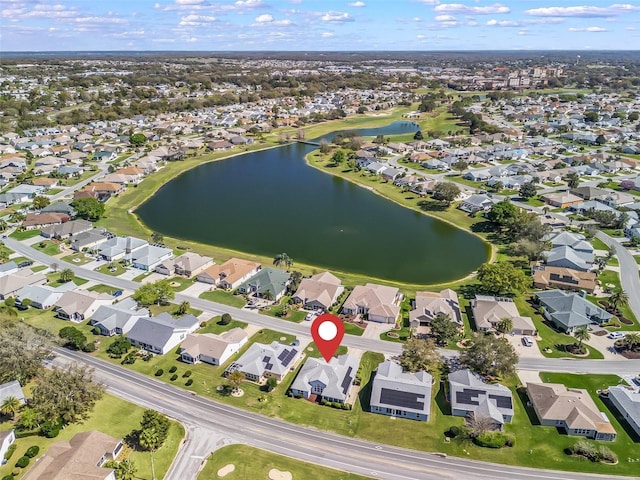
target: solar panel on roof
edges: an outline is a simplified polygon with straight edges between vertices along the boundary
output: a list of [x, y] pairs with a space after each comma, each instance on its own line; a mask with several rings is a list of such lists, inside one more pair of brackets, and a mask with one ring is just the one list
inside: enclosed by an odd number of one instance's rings
[[380, 402], [384, 404], [417, 410], [423, 410], [425, 406], [425, 394], [387, 389], [385, 388], [381, 388]]
[[286, 356], [287, 358], [288, 352], [289, 354], [288, 350], [284, 349], [280, 354], [278, 357], [278, 360], [283, 361]]
[[353, 368], [349, 367], [341, 384], [342, 391], [346, 396], [347, 391], [353, 380], [352, 372]]
[[488, 395], [489, 398], [494, 400], [496, 401], [496, 405], [498, 408], [502, 408], [511, 409], [512, 407], [512, 398], [507, 396], [493, 395]]
[[297, 350], [293, 349], [289, 350], [284, 352], [286, 352], [287, 353], [285, 357], [281, 360], [282, 366], [286, 367], [290, 364], [293, 359], [297, 354]]
[[479, 395], [486, 393], [482, 390], [470, 389], [466, 388], [461, 391], [456, 392], [456, 402], [461, 404], [468, 405], [480, 405], [477, 399]]

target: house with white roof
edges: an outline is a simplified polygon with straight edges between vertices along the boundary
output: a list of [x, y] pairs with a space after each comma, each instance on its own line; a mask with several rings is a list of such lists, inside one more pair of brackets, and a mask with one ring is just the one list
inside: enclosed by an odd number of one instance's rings
[[640, 391], [639, 389], [632, 387], [620, 385], [617, 386], [612, 386], [608, 388], [608, 398], [612, 405], [613, 404], [620, 414], [633, 430], [640, 438]]
[[25, 404], [26, 400], [25, 396], [20, 383], [16, 380], [14, 380], [0, 385], [0, 406], [8, 397], [14, 397], [18, 399], [21, 404]]
[[85, 290], [66, 291], [54, 304], [57, 317], [66, 320], [76, 323], [80, 323], [89, 318], [94, 314], [99, 307], [104, 306], [111, 305], [114, 299], [111, 295]]
[[124, 258], [124, 259], [128, 260], [132, 259], [131, 255], [138, 250], [148, 245], [148, 241], [128, 236], [122, 236], [120, 237], [113, 237], [100, 244], [98, 249], [98, 253], [102, 259], [110, 262]]
[[238, 370], [244, 373], [247, 380], [258, 383], [263, 383], [268, 377], [274, 377], [277, 381], [281, 381], [289, 372], [295, 370], [295, 367], [302, 357], [302, 353], [299, 347], [286, 345], [276, 342], [268, 344], [253, 343], [241, 357], [230, 365], [225, 371], [226, 375], [233, 371]]
[[146, 271], [151, 271], [157, 267], [161, 263], [173, 257], [173, 250], [169, 248], [157, 245], [145, 245], [131, 253], [131, 260], [133, 267]]
[[48, 309], [54, 306], [59, 299], [63, 296], [65, 292], [77, 289], [77, 285], [71, 281], [63, 284], [57, 287], [53, 287], [46, 285], [28, 285], [24, 287], [18, 292], [17, 297], [18, 303], [19, 303], [26, 299], [31, 300], [31, 306], [40, 309]]
[[137, 345], [141, 348], [150, 352], [163, 355], [174, 349], [180, 343], [185, 339], [187, 335], [194, 332], [199, 327], [200, 321], [194, 316], [189, 314], [176, 319], [169, 314], [164, 312], [159, 315], [152, 317], [147, 317], [139, 318], [125, 336], [133, 345]]
[[136, 310], [137, 302], [130, 298], [116, 304], [100, 306], [91, 317], [90, 323], [98, 330], [101, 335], [109, 336], [118, 335], [123, 335], [129, 332], [138, 319], [145, 317], [149, 317], [150, 313], [146, 308]]
[[421, 421], [429, 421], [432, 391], [432, 376], [424, 371], [414, 373], [404, 372], [399, 364], [390, 360], [387, 360], [379, 364], [373, 382], [370, 403], [370, 412], [400, 418], [406, 418]]
[[330, 359], [328, 363], [323, 359], [313, 358], [308, 358], [290, 387], [294, 396], [310, 399], [314, 395], [325, 401], [343, 404], [348, 402], [351, 389], [361, 360], [353, 355], [345, 354]]
[[559, 289], [555, 289], [536, 293], [537, 300], [543, 308], [543, 317], [553, 323], [556, 328], [566, 333], [570, 333], [583, 326], [588, 326], [592, 324], [601, 324], [606, 322], [614, 316], [592, 303], [580, 295], [573, 293], [567, 293]]

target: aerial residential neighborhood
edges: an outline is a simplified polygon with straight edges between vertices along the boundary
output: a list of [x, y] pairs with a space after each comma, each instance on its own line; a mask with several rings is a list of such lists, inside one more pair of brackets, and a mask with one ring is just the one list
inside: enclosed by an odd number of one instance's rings
[[[553, 7], [542, 2], [530, 5], [477, 3], [396, 2], [407, 30], [418, 31], [413, 52], [364, 52], [358, 35], [328, 52], [268, 50], [305, 24], [323, 42], [346, 41], [339, 31], [359, 27], [367, 11], [375, 23], [381, 7], [373, 2], [345, 2], [344, 11], [311, 11], [309, 1], [285, 11], [263, 1], [215, 2], [167, 0], [151, 6], [155, 16], [180, 21], [151, 47], [134, 42], [152, 34], [150, 28], [120, 30], [139, 21], [138, 8], [115, 3], [108, 15], [98, 6], [36, 3], [2, 11], [3, 39], [17, 51], [0, 48], [0, 444], [0, 480], [264, 479], [341, 478], [567, 478], [635, 478], [640, 462], [640, 62], [635, 50], [617, 51], [604, 40], [618, 34], [611, 26], [624, 24], [632, 48], [638, 9], [632, 5]], [[449, 52], [445, 43], [422, 49], [431, 31], [462, 26], [502, 38], [515, 51]], [[546, 50], [539, 56], [512, 42], [535, 38], [544, 24], [584, 38], [599, 32], [603, 49]], [[218, 28], [231, 17], [243, 22], [237, 38], [219, 51], [154, 49], [224, 36]], [[72, 17], [69, 39], [84, 27], [118, 51], [75, 52], [58, 26]], [[46, 50], [29, 33], [42, 28], [36, 17], [61, 44], [59, 53]], [[330, 317], [338, 336], [324, 338], [319, 323]], [[17, 47], [17, 37], [30, 38], [43, 54]]]

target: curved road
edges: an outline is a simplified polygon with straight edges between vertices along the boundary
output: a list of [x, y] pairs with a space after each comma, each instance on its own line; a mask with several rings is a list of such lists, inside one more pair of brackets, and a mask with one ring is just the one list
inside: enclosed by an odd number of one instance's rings
[[[231, 441], [246, 443], [269, 451], [312, 463], [371, 477], [394, 480], [429, 480], [483, 478], [521, 480], [559, 480], [604, 479], [604, 476], [534, 469], [469, 460], [384, 445], [304, 427], [243, 410], [195, 395], [181, 389], [82, 353], [59, 349], [52, 363], [59, 366], [71, 362], [83, 363], [94, 368], [96, 377], [105, 384], [111, 393], [144, 406], [149, 406], [186, 424], [188, 431], [196, 427], [201, 433], [215, 435], [223, 434]], [[199, 463], [203, 460], [198, 457], [195, 461]]]
[[[591, 360], [540, 358], [521, 358], [517, 366], [518, 369], [527, 370], [578, 373], [610, 373], [636, 375], [640, 372], [640, 360]], [[182, 294], [177, 292], [175, 298], [178, 302], [187, 301], [194, 307], [210, 314], [219, 315], [223, 313], [229, 313], [236, 319], [262, 327], [295, 335], [310, 337], [310, 322], [295, 323], [281, 320], [272, 317]], [[69, 268], [79, 277], [116, 287], [121, 289], [136, 290], [141, 284], [128, 280], [122, 279], [83, 268], [47, 255], [12, 238], [7, 238], [3, 240], [7, 246], [18, 253], [45, 265], [56, 262], [60, 269]], [[348, 347], [364, 350], [370, 350], [389, 355], [400, 355], [403, 344], [375, 339], [368, 339], [351, 335], [345, 335], [342, 344]], [[449, 350], [441, 350], [442, 355], [446, 357], [456, 356], [458, 352]]]

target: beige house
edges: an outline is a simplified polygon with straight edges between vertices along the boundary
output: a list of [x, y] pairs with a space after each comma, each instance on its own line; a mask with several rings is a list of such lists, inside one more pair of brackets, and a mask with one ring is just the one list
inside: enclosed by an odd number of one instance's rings
[[221, 365], [232, 355], [238, 351], [247, 342], [248, 337], [245, 331], [240, 328], [234, 328], [219, 335], [207, 333], [205, 334], [189, 334], [182, 343], [180, 351], [181, 360], [187, 363], [195, 364], [201, 361], [207, 363], [214, 365]]
[[84, 290], [66, 291], [54, 304], [55, 310], [58, 318], [71, 321], [75, 323], [79, 323], [91, 317], [100, 306], [112, 305], [114, 298], [110, 295]]
[[533, 268], [532, 274], [534, 287], [539, 289], [556, 288], [567, 290], [578, 291], [583, 290], [591, 294], [594, 290], [597, 284], [597, 275], [593, 272], [585, 272], [563, 267], [545, 266], [539, 266]]
[[51, 445], [47, 451], [27, 472], [22, 478], [26, 480], [70, 480], [80, 479], [103, 480], [116, 480], [114, 469], [101, 467], [108, 461], [116, 459], [123, 446], [122, 441], [97, 431], [90, 431], [76, 434], [71, 440], [62, 440]]
[[450, 289], [446, 289], [439, 292], [429, 292], [427, 291], [417, 292], [413, 307], [409, 314], [410, 324], [411, 328], [417, 329], [418, 333], [427, 333], [419, 331], [422, 328], [428, 327], [431, 321], [440, 314], [448, 315], [451, 321], [462, 327], [462, 321], [458, 297], [455, 291]]
[[364, 286], [357, 285], [343, 304], [342, 312], [346, 314], [358, 315], [366, 315], [369, 321], [381, 323], [395, 323], [400, 311], [400, 303], [402, 295], [397, 288], [369, 283]]
[[202, 271], [197, 277], [198, 281], [211, 284], [229, 289], [235, 289], [258, 272], [261, 268], [261, 264], [236, 258], [233, 258], [220, 265], [214, 265]]
[[604, 412], [600, 411], [586, 389], [568, 388], [561, 384], [541, 383], [527, 383], [527, 392], [532, 405], [541, 424], [547, 426], [554, 426], [564, 430], [567, 435], [583, 436], [597, 440], [612, 441], [616, 439], [616, 432]]
[[213, 265], [213, 259], [210, 257], [202, 256], [196, 253], [191, 252], [187, 252], [173, 259], [166, 260], [156, 267], [155, 272], [165, 275], [182, 275], [187, 277], [191, 277], [200, 273]]
[[546, 203], [552, 206], [563, 208], [567, 208], [573, 205], [579, 204], [585, 201], [581, 198], [568, 192], [557, 192], [555, 193], [549, 193], [541, 196], [540, 199]]
[[498, 325], [503, 319], [507, 318], [511, 320], [513, 325], [510, 333], [524, 335], [536, 335], [536, 329], [531, 317], [521, 317], [515, 304], [512, 299], [497, 297], [476, 295], [476, 298], [472, 301], [471, 306], [476, 325], [477, 330], [485, 332], [496, 329]]
[[15, 296], [19, 290], [28, 285], [44, 285], [47, 281], [45, 275], [39, 272], [35, 273], [29, 269], [22, 269], [17, 272], [8, 275], [0, 276], [0, 299], [5, 299], [12, 296]]
[[296, 292], [292, 298], [295, 303], [302, 303], [303, 307], [320, 311], [326, 311], [335, 303], [344, 290], [340, 280], [329, 272], [323, 272], [301, 280], [300, 284]]

